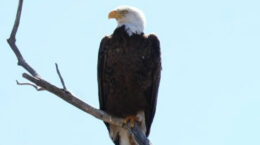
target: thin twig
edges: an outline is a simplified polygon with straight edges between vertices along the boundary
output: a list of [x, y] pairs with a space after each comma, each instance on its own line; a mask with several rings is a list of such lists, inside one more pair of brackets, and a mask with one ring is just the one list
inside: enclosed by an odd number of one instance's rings
[[45, 90], [45, 89], [34, 84], [30, 83], [21, 83], [16, 80], [17, 85], [26, 85], [34, 87], [37, 91], [41, 91]]
[[67, 91], [67, 89], [64, 82], [63, 77], [62, 77], [58, 67], [58, 65], [59, 64], [55, 63], [56, 69], [57, 72], [61, 82], [64, 90]]
[[14, 38], [15, 41], [16, 34], [20, 23], [20, 19], [22, 10], [23, 0], [19, 0], [18, 8], [15, 21], [12, 32], [11, 31], [11, 35], [10, 38]]

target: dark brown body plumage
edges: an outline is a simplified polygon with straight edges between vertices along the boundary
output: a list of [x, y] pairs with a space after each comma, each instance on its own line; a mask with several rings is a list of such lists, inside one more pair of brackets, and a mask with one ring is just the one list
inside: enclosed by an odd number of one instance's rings
[[145, 111], [146, 129], [146, 135], [148, 136], [153, 119], [156, 107], [157, 95], [160, 78], [161, 65], [160, 52], [160, 46], [159, 41], [155, 35], [146, 36], [142, 34], [140, 35], [134, 34], [130, 37], [125, 30], [123, 26], [116, 29], [112, 35], [104, 38], [101, 43], [99, 51], [98, 64], [98, 75], [99, 93], [100, 109], [101, 109], [113, 115], [123, 118], [130, 115], [135, 115], [139, 111]]

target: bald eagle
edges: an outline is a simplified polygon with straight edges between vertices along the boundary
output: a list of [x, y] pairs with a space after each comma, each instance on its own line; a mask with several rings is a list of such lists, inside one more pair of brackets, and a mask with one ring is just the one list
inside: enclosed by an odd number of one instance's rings
[[[157, 100], [157, 96], [160, 79], [161, 66], [160, 43], [156, 35], [152, 34], [146, 36], [143, 31], [144, 29], [145, 21], [143, 13], [136, 8], [128, 6], [120, 6], [109, 13], [108, 18], [115, 18], [118, 24], [112, 35], [103, 37], [100, 45], [98, 57], [98, 77], [99, 97], [100, 109], [114, 116], [125, 118], [125, 123], [138, 124], [141, 129], [146, 136], [149, 135], [151, 126], [155, 113]], [[138, 145], [128, 132], [128, 131], [120, 127], [105, 123], [111, 138], [115, 145]]]

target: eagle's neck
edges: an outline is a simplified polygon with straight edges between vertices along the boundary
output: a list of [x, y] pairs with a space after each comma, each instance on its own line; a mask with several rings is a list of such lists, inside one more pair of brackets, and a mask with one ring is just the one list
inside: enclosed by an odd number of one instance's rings
[[119, 23], [117, 27], [118, 28], [124, 26], [124, 28], [128, 35], [131, 36], [134, 34], [142, 34], [144, 29], [144, 26], [143, 25], [138, 23], [139, 24], [125, 23], [119, 24], [121, 23]]

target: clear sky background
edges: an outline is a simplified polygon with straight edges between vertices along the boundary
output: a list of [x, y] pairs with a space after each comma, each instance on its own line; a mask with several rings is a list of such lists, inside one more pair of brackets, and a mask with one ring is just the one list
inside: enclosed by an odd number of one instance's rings
[[[25, 0], [23, 10], [20, 27], [17, 36], [17, 44], [25, 58], [40, 74], [43, 78], [56, 85], [61, 86], [55, 70], [55, 61], [59, 64], [60, 70], [70, 91], [80, 98], [93, 106], [98, 107], [98, 96], [96, 72], [98, 50], [100, 41], [103, 36], [111, 34], [116, 26], [115, 20], [107, 20], [108, 12], [120, 5], [129, 5], [137, 7], [145, 13], [147, 21], [145, 32], [157, 34], [161, 41], [162, 59], [163, 68], [156, 115], [151, 131], [150, 138], [154, 145], [260, 145], [260, 15], [260, 0], [184, 0], [180, 1], [168, 0], [153, 1], [149, 0], [48, 0], [41, 1], [31, 0]], [[29, 82], [20, 76], [25, 70], [17, 66], [17, 60], [6, 41], [10, 34], [14, 21], [17, 8], [18, 0], [0, 0], [0, 66], [1, 70], [0, 81], [0, 145], [112, 145], [104, 124], [100, 121], [74, 107], [46, 91], [40, 92], [29, 86], [17, 86], [15, 80], [22, 82]]]

